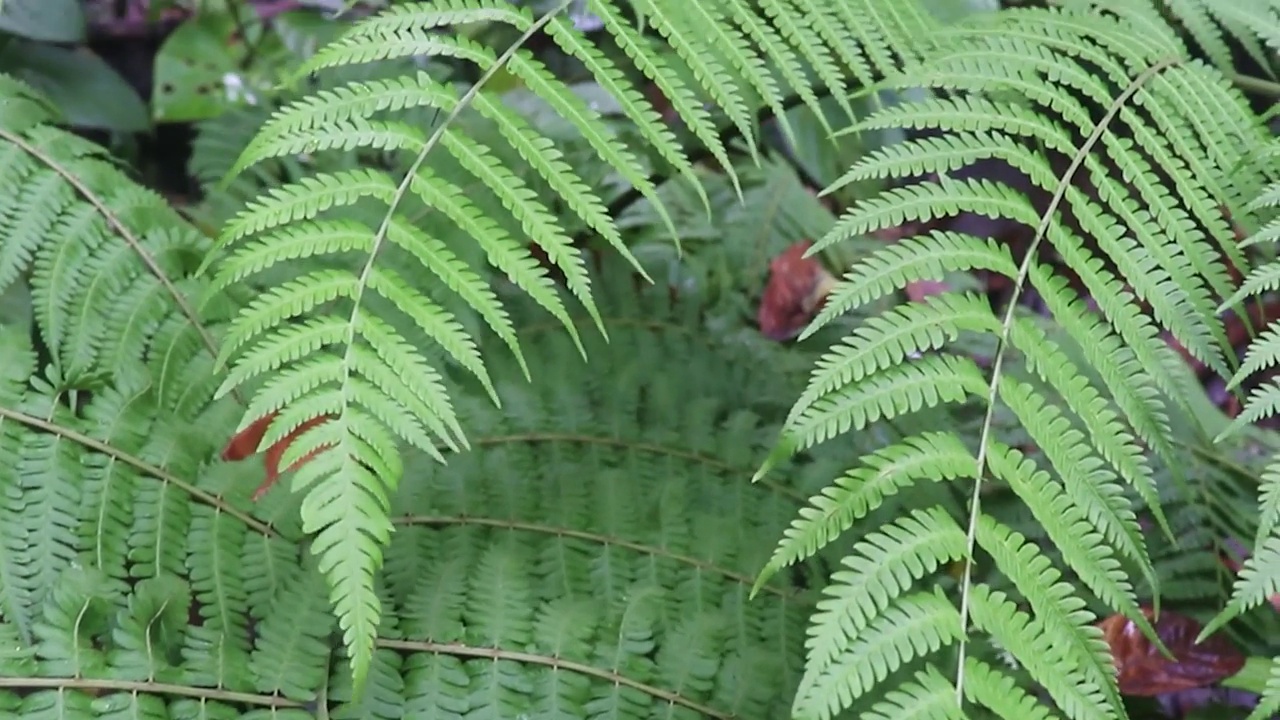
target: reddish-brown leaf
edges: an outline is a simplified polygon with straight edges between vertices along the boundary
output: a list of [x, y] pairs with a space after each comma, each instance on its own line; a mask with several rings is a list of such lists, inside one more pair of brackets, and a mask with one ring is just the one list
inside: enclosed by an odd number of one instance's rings
[[[305, 421], [267, 449], [264, 458], [266, 476], [263, 482], [255, 491], [252, 497], [254, 501], [258, 500], [272, 487], [282, 474], [279, 465], [285, 452], [293, 441], [309, 429], [328, 420], [330, 416], [318, 416]], [[223, 450], [222, 459], [229, 461], [238, 461], [255, 454], [271, 422], [278, 413], [272, 412], [254, 422], [235, 435]], [[290, 465], [284, 472], [292, 472], [330, 446], [324, 445], [311, 451]]]
[[1127, 617], [1116, 614], [1099, 623], [1117, 665], [1119, 689], [1122, 694], [1133, 696], [1151, 696], [1212, 685], [1240, 671], [1246, 661], [1244, 656], [1222, 633], [1215, 633], [1198, 645], [1192, 644], [1203, 626], [1192, 618], [1165, 609], [1156, 621], [1152, 609], [1144, 607], [1142, 612], [1152, 621], [1160, 639], [1175, 657], [1177, 661], [1168, 660]]
[[259, 445], [276, 413], [274, 412], [258, 419], [235, 435], [224, 448], [221, 456], [224, 461], [237, 461], [242, 460], [256, 453]]
[[768, 338], [778, 341], [788, 340], [797, 336], [812, 318], [835, 284], [835, 279], [815, 258], [805, 258], [804, 253], [813, 244], [807, 240], [794, 243], [770, 262], [770, 275], [759, 305], [757, 319], [761, 332]]

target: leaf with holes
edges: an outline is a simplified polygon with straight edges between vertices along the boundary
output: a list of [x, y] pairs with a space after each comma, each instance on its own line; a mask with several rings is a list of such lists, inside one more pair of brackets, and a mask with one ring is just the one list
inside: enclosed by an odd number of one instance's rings
[[153, 114], [156, 121], [183, 122], [204, 120], [221, 114], [245, 95], [246, 81], [240, 70], [240, 64], [247, 55], [246, 42], [238, 36], [234, 19], [227, 13], [212, 14], [206, 13], [189, 18], [167, 38], [156, 57], [153, 102]]

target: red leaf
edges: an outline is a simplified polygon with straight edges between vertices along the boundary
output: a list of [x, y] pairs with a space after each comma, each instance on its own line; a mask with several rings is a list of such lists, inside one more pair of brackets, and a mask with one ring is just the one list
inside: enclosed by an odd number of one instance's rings
[[[280, 461], [291, 443], [309, 429], [327, 420], [332, 416], [316, 416], [305, 421], [267, 449], [264, 458], [266, 477], [262, 484], [255, 490], [252, 499], [256, 502], [274, 485], [282, 473], [279, 468]], [[272, 420], [276, 417], [277, 413], [272, 412], [254, 422], [235, 435], [223, 450], [222, 459], [229, 461], [238, 461], [255, 454]], [[316, 448], [290, 465], [282, 472], [292, 472], [330, 446], [326, 444]]]
[[235, 435], [224, 448], [221, 456], [224, 461], [237, 461], [242, 460], [256, 453], [259, 445], [276, 413], [273, 412], [255, 421]]
[[794, 243], [770, 262], [770, 276], [759, 305], [757, 321], [763, 334], [773, 340], [782, 341], [794, 338], [812, 318], [835, 283], [835, 278], [813, 258], [805, 258], [804, 253], [813, 244], [807, 240]]
[[1152, 609], [1143, 607], [1146, 617], [1153, 620], [1157, 635], [1177, 660], [1168, 660], [1127, 617], [1116, 614], [1099, 623], [1117, 665], [1119, 690], [1125, 696], [1151, 696], [1212, 685], [1239, 672], [1245, 662], [1245, 656], [1221, 633], [1215, 633], [1198, 645], [1192, 644], [1203, 627], [1192, 618], [1166, 610], [1154, 621]]

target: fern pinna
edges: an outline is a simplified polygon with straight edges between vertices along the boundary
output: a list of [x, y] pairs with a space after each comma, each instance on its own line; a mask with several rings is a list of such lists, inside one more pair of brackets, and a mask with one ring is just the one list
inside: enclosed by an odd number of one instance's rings
[[[1263, 604], [1280, 592], [1280, 488], [1280, 455], [1273, 455], [1261, 476], [1261, 486], [1257, 492], [1257, 506], [1250, 558], [1246, 560], [1234, 585], [1230, 601], [1205, 629], [1206, 634]], [[1280, 403], [1280, 386], [1276, 379], [1275, 368], [1280, 357], [1280, 331], [1273, 319], [1271, 324], [1251, 340], [1243, 361], [1230, 379], [1226, 388], [1240, 390], [1253, 385], [1240, 415], [1220, 433], [1219, 439], [1240, 434], [1252, 424], [1275, 416]], [[1274, 243], [1280, 235], [1275, 209], [1280, 205], [1280, 184], [1269, 174], [1270, 183], [1252, 198], [1247, 209], [1265, 214], [1266, 221], [1240, 244], [1245, 247]], [[1280, 264], [1273, 260], [1253, 270], [1244, 280], [1234, 294], [1222, 303], [1224, 309], [1248, 299], [1259, 300], [1280, 287]], [[1263, 38], [1274, 37], [1280, 30], [1280, 9], [1268, 2], [1247, 8], [1247, 16], [1238, 18]], [[1250, 718], [1265, 718], [1280, 712], [1280, 657], [1272, 661], [1266, 692]], [[1279, 147], [1273, 139], [1259, 146], [1258, 162], [1268, 167], [1275, 166]]]
[[[1108, 649], [1094, 623], [1102, 609], [1120, 612], [1150, 634], [1131, 576], [1144, 577], [1158, 606], [1159, 588], [1134, 503], [1168, 533], [1152, 470], [1153, 459], [1177, 468], [1170, 418], [1187, 416], [1189, 391], [1162, 331], [1205, 365], [1227, 376], [1236, 363], [1216, 318], [1219, 300], [1231, 293], [1230, 267], [1244, 264], [1222, 209], [1241, 217], [1269, 171], [1248, 160], [1267, 134], [1222, 75], [1189, 57], [1178, 35], [1147, 7], [1134, 3], [1068, 10], [1004, 10], [928, 36], [921, 57], [887, 79], [890, 88], [933, 88], [937, 96], [887, 108], [856, 124], [854, 130], [908, 128], [926, 133], [869, 155], [842, 179], [899, 178], [900, 186], [855, 204], [811, 252], [868, 231], [965, 213], [1013, 219], [1035, 229], [1035, 243], [1023, 258], [984, 238], [937, 228], [874, 253], [851, 267], [807, 333], [912, 282], [955, 270], [988, 270], [1038, 292], [1065, 336], [1057, 342], [1012, 303], [1001, 315], [973, 295], [951, 292], [890, 309], [827, 352], [788, 418], [775, 459], [897, 417], [973, 402], [987, 411], [976, 444], [951, 431], [909, 436], [871, 455], [821, 493], [791, 526], [763, 576], [767, 577], [856, 525], [860, 539], [823, 599], [809, 632], [806, 674], [793, 710], [798, 718], [828, 718], [868, 697], [891, 679], [896, 690], [875, 703], [877, 715], [891, 718], [928, 703], [940, 716], [959, 717], [971, 704], [1012, 720], [1032, 708], [997, 651], [1044, 688], [1059, 711], [1071, 718], [1126, 718]], [[968, 507], [964, 517], [926, 509], [874, 528], [861, 521], [884, 499], [926, 481], [962, 481]], [[1008, 486], [1025, 504], [1063, 559], [1060, 567], [1039, 546], [983, 508], [984, 486]], [[1050, 198], [1041, 208], [1005, 185], [950, 173], [988, 157], [1008, 163]], [[988, 367], [947, 350], [958, 335], [995, 335], [1000, 344]], [[1029, 435], [1036, 453], [1002, 442], [991, 430], [998, 404], [1011, 411]], [[965, 563], [956, 594], [920, 586], [957, 559]], [[1043, 241], [1098, 305], [1091, 309], [1036, 248]]]

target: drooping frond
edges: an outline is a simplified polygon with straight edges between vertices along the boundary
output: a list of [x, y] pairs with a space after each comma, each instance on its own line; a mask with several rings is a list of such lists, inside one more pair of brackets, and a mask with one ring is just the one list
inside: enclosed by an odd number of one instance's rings
[[[406, 478], [393, 499], [397, 529], [375, 589], [385, 609], [364, 689], [355, 687], [337, 635], [320, 560], [309, 551], [296, 520], [300, 496], [279, 485], [247, 512], [255, 474], [244, 465], [208, 461], [238, 418], [229, 403], [216, 403], [192, 418], [158, 410], [154, 393], [122, 386], [101, 390], [78, 416], [32, 378], [34, 355], [21, 327], [0, 330], [0, 520], [1, 713], [12, 717], [92, 720], [107, 708], [132, 717], [411, 718], [438, 715], [646, 720], [663, 715], [712, 719], [784, 716], [801, 677], [805, 623], [825, 576], [818, 561], [773, 579], [750, 601], [752, 577], [814, 480], [807, 465], [788, 466], [775, 484], [748, 484], [745, 473], [777, 430], [760, 419], [781, 416], [796, 384], [697, 329], [699, 298], [672, 307], [665, 288], [637, 295], [624, 266], [601, 277], [601, 308], [615, 329], [612, 341], [585, 340], [593, 363], [584, 362], [572, 340], [548, 328], [529, 300], [511, 303], [531, 369], [553, 381], [531, 386], [508, 355], [493, 362], [498, 409], [481, 392], [463, 397], [458, 412], [477, 432], [470, 449], [443, 466], [425, 452], [405, 452]], [[847, 463], [852, 455], [836, 451], [818, 457]], [[663, 361], [680, 363], [686, 372], [670, 373]]]
[[[1204, 636], [1266, 601], [1280, 590], [1280, 455], [1267, 463], [1257, 497], [1256, 527], [1251, 550], [1235, 581], [1230, 601], [1204, 629]], [[1272, 324], [1250, 342], [1242, 364], [1228, 382], [1227, 391], [1249, 392], [1242, 411], [1219, 435], [1218, 439], [1239, 434], [1249, 425], [1275, 416], [1280, 408], [1280, 388], [1277, 384], [1275, 370], [1280, 353], [1277, 347], [1276, 324]], [[1246, 27], [1264, 41], [1273, 52], [1280, 44], [1280, 6], [1270, 0], [1257, 0], [1229, 10], [1229, 17], [1234, 20], [1233, 35]], [[1263, 224], [1239, 245], [1254, 246], [1275, 242], [1280, 235], [1280, 220], [1276, 216], [1276, 208], [1280, 208], [1280, 182], [1273, 182], [1255, 193], [1247, 209], [1262, 214]], [[1280, 264], [1273, 260], [1254, 269], [1222, 306], [1236, 306], [1274, 291], [1280, 282]], [[1267, 690], [1252, 717], [1261, 717], [1280, 706], [1280, 689], [1275, 682], [1267, 682]], [[1275, 170], [1279, 142], [1258, 143], [1257, 164], [1267, 170]]]
[[93, 390], [105, 382], [156, 383], [161, 404], [191, 412], [203, 408], [215, 388], [209, 371], [216, 348], [213, 334], [206, 326], [228, 306], [222, 299], [201, 315], [193, 298], [202, 286], [192, 277], [211, 244], [175, 212], [161, 196], [131, 181], [120, 166], [101, 148], [55, 126], [61, 119], [48, 102], [23, 85], [0, 75], [0, 91], [5, 97], [0, 113], [0, 235], [0, 294], [29, 295], [40, 338], [49, 351], [48, 366], [37, 370], [60, 390]]
[[[567, 1], [540, 17], [502, 0], [402, 3], [357, 23], [300, 64], [294, 79], [390, 60], [430, 57], [473, 66], [480, 80], [466, 83], [434, 69], [328, 85], [273, 112], [231, 168], [231, 174], [292, 157], [362, 153], [379, 160], [369, 166], [319, 170], [263, 192], [222, 229], [218, 254], [210, 257], [211, 293], [246, 282], [267, 285], [233, 323], [220, 355], [232, 368], [220, 391], [256, 387], [243, 425], [278, 412], [262, 440], [263, 448], [305, 426], [282, 460], [286, 465], [328, 447], [295, 478], [294, 487], [308, 491], [302, 517], [332, 584], [332, 596], [358, 677], [368, 668], [380, 612], [373, 581], [390, 531], [387, 501], [402, 477], [401, 443], [440, 457], [469, 445], [454, 406], [460, 369], [493, 396], [494, 381], [476, 346], [475, 327], [491, 330], [524, 367], [522, 347], [503, 300], [489, 284], [490, 268], [535, 301], [581, 345], [582, 339], [560, 290], [566, 289], [602, 332], [579, 237], [599, 237], [638, 268], [600, 191], [556, 146], [554, 140], [513, 110], [487, 83], [500, 70], [574, 129], [597, 160], [643, 197], [674, 238], [680, 235], [659, 194], [657, 177], [670, 176], [708, 202], [691, 155], [635, 83], [633, 69], [656, 88], [742, 195], [725, 128], [745, 139], [749, 156], [759, 147], [758, 118], [803, 103], [821, 115], [820, 95], [832, 94], [847, 109], [846, 94], [915, 57], [903, 38], [930, 30], [936, 23], [918, 6], [891, 15], [808, 0], [772, 0], [759, 7], [740, 1], [647, 0], [632, 7], [656, 35], [642, 33], [631, 16], [609, 0], [588, 3], [618, 51], [608, 54], [560, 15]], [[539, 33], [576, 61], [617, 104], [616, 111], [651, 152], [641, 155], [620, 140], [616, 126], [522, 46]], [[474, 22], [504, 28], [517, 40], [500, 53], [475, 40], [464, 29]], [[404, 114], [432, 111], [427, 122], [410, 122]]]
[[[1205, 626], [1204, 636], [1272, 598], [1280, 589], [1280, 456], [1272, 456], [1261, 475], [1261, 484], [1257, 491], [1256, 527], [1249, 556], [1242, 566], [1234, 584], [1230, 600], [1217, 616]], [[1274, 417], [1280, 412], [1280, 387], [1275, 370], [1280, 359], [1276, 346], [1276, 326], [1273, 321], [1264, 331], [1253, 339], [1247, 349], [1243, 363], [1229, 381], [1227, 389], [1249, 392], [1241, 412], [1219, 435], [1218, 440], [1241, 433], [1251, 424]], [[1250, 209], [1262, 212], [1265, 221], [1256, 233], [1241, 243], [1251, 245], [1275, 242], [1278, 223], [1276, 209], [1280, 204], [1280, 182], [1275, 182], [1258, 194]], [[1255, 269], [1245, 278], [1237, 292], [1224, 303], [1224, 307], [1248, 299], [1259, 300], [1276, 288], [1277, 270], [1280, 264], [1274, 260]], [[1250, 717], [1264, 717], [1280, 706], [1280, 685], [1275, 680], [1277, 666], [1273, 666], [1272, 675], [1259, 706]], [[1261, 156], [1267, 166], [1274, 167], [1280, 145], [1273, 141]], [[1272, 19], [1269, 26], [1280, 31], [1280, 20]]]
[[[949, 701], [944, 714], [959, 717], [963, 702], [979, 702], [1009, 720], [1024, 717], [1021, 703], [993, 701], [995, 690], [1010, 681], [987, 660], [1003, 650], [1045, 688], [1066, 718], [1125, 718], [1110, 656], [1089, 606], [1094, 598], [1151, 633], [1129, 570], [1137, 570], [1158, 601], [1159, 585], [1135, 510], [1134, 499], [1169, 533], [1151, 461], [1177, 468], [1174, 429], [1191, 416], [1186, 385], [1165, 338], [1226, 376], [1237, 363], [1216, 315], [1233, 288], [1229, 269], [1246, 267], [1222, 208], [1240, 212], [1267, 177], [1245, 159], [1266, 133], [1236, 92], [1215, 71], [1189, 58], [1179, 36], [1146, 4], [1135, 2], [1054, 9], [1012, 9], [973, 18], [919, 40], [921, 65], [906, 64], [888, 80], [892, 88], [928, 87], [933, 96], [888, 107], [857, 123], [853, 130], [907, 128], [916, 134], [865, 157], [836, 184], [894, 178], [898, 185], [854, 204], [811, 252], [871, 231], [919, 222], [924, 233], [860, 259], [845, 275], [807, 334], [914, 281], [940, 279], [943, 271], [978, 269], [1007, 276], [1019, 293], [1035, 289], [1060, 328], [1053, 339], [1032, 319], [957, 290], [887, 309], [827, 352], [786, 421], [780, 444], [757, 477], [781, 457], [891, 421], [933, 428], [870, 455], [815, 498], [791, 525], [762, 578], [808, 556], [847, 530], [857, 535], [851, 572], [837, 574], [810, 635], [805, 677], [794, 708], [797, 718], [831, 718], [844, 709], [868, 708], [893, 669], [935, 662], [942, 646], [959, 650], [947, 682], [926, 664], [927, 684], [890, 685], [919, 703]], [[968, 501], [964, 517], [936, 511], [912, 517], [913, 529], [868, 525], [867, 510], [908, 488], [958, 481]], [[1032, 229], [1032, 246], [1016, 251], [947, 227], [948, 219], [965, 214], [1009, 219]], [[1012, 491], [1058, 552], [1049, 556], [980, 502], [989, 492]], [[973, 444], [950, 427], [942, 408], [959, 405], [985, 413]], [[996, 356], [983, 363], [948, 351], [966, 334], [998, 339]], [[977, 163], [1000, 163], [1031, 183], [1030, 195], [969, 171]], [[939, 594], [920, 588], [958, 558], [964, 565], [957, 592]], [[999, 439], [996, 413], [1012, 413], [1031, 442], [1019, 448]], [[907, 627], [921, 638], [912, 646], [895, 639]], [[1057, 273], [1046, 258], [1049, 251], [1070, 274]]]
[[1153, 22], [1159, 22], [1162, 12], [1177, 22], [1180, 27], [1205, 54], [1211, 63], [1225, 73], [1234, 73], [1239, 63], [1230, 45], [1237, 43], [1252, 61], [1256, 62], [1268, 75], [1272, 75], [1273, 61], [1269, 58], [1280, 46], [1280, 3], [1275, 0], [1242, 0], [1238, 2], [1223, 3], [1210, 0], [1124, 0], [1120, 3], [1091, 0], [1065, 0], [1062, 4], [1084, 8], [1115, 9], [1119, 4], [1129, 11], [1150, 15]]
[[[92, 145], [54, 127], [58, 113], [26, 87], [0, 75], [0, 611], [0, 714], [25, 718], [170, 717], [611, 717], [1123, 718], [1124, 705], [1094, 613], [1114, 609], [1148, 631], [1143, 603], [1221, 600], [1224, 540], [1254, 536], [1253, 551], [1215, 628], [1275, 596], [1280, 571], [1280, 462], [1264, 472], [1260, 493], [1204, 440], [1229, 424], [1199, 396], [1172, 345], [1243, 390], [1280, 359], [1276, 330], [1261, 333], [1241, 365], [1217, 315], [1280, 286], [1273, 263], [1249, 273], [1243, 248], [1277, 239], [1275, 154], [1257, 152], [1268, 135], [1228, 82], [1235, 42], [1267, 71], [1279, 40], [1275, 0], [1061, 0], [1053, 10], [1000, 10], [945, 28], [919, 2], [895, 0], [564, 0], [530, 10], [505, 0], [396, 3], [335, 39], [299, 41], [294, 88], [203, 126], [194, 170], [216, 195], [204, 231], [223, 230], [216, 246]], [[776, 249], [813, 237], [845, 276], [797, 347], [765, 342], [740, 325], [723, 337]], [[833, 188], [858, 203], [837, 222], [788, 166], [813, 129], [877, 139]], [[921, 281], [968, 270], [995, 276], [1047, 307], [1052, 323], [1018, 313], [962, 287], [904, 304], [891, 297]], [[251, 504], [255, 467], [213, 459], [236, 425], [271, 428], [254, 441], [293, 477]], [[1019, 222], [1033, 239], [1028, 246], [977, 235], [975, 217]], [[1276, 413], [1280, 395], [1264, 381], [1231, 430]], [[745, 481], [786, 417], [767, 483]], [[901, 224], [924, 229], [889, 246], [864, 235]], [[1232, 629], [1280, 628], [1275, 614], [1249, 613]], [[814, 341], [841, 334], [803, 380]], [[594, 37], [563, 14], [570, 5], [600, 25]], [[571, 84], [546, 56], [564, 58], [585, 85]], [[671, 286], [636, 296], [646, 270]], [[710, 290], [671, 313], [668, 297]], [[1255, 716], [1280, 706], [1276, 680]], [[1229, 220], [1256, 233], [1237, 244]]]
[[[28, 302], [8, 302], [0, 322], [0, 598], [0, 636], [5, 637], [3, 711], [17, 717], [93, 718], [109, 707], [138, 717], [235, 712], [223, 699], [223, 688], [260, 692], [246, 706], [297, 711], [301, 702], [273, 699], [269, 673], [251, 674], [245, 668], [264, 652], [253, 640], [288, 618], [303, 626], [270, 642], [276, 660], [270, 667], [327, 668], [328, 607], [288, 577], [321, 579], [313, 567], [303, 571], [290, 513], [272, 519], [272, 527], [245, 510], [250, 489], [229, 465], [210, 465], [239, 412], [231, 399], [215, 402], [214, 337], [236, 295], [221, 296], [202, 313], [194, 308], [205, 283], [194, 276], [210, 242], [155, 194], [134, 183], [103, 150], [53, 126], [57, 117], [38, 94], [0, 75], [0, 152], [5, 171], [0, 228], [9, 240], [0, 247], [5, 297]], [[321, 641], [321, 653], [299, 641], [301, 633]]]

